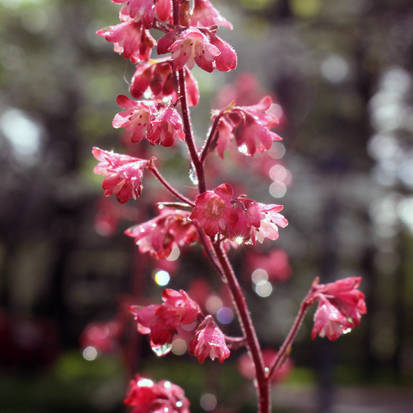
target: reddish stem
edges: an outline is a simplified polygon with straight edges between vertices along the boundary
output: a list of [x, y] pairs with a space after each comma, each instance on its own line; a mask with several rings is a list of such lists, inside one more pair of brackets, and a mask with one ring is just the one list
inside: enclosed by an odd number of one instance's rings
[[223, 114], [221, 111], [216, 117], [211, 128], [209, 135], [201, 151], [200, 160], [202, 164], [204, 163], [209, 151], [210, 147], [210, 146], [213, 142], [216, 134], [219, 122], [219, 121]]
[[284, 361], [289, 355], [291, 351], [291, 347], [294, 340], [305, 317], [309, 307], [312, 305], [309, 299], [313, 291], [313, 287], [301, 303], [299, 310], [295, 320], [288, 334], [278, 352], [275, 360], [270, 368], [267, 378], [270, 379], [276, 371], [281, 366]]
[[229, 286], [241, 326], [246, 339], [248, 348], [254, 364], [256, 373], [256, 382], [258, 394], [258, 399], [259, 413], [270, 413], [270, 389], [269, 382], [266, 377], [265, 371], [265, 367], [259, 342], [250, 316], [245, 298], [233, 269], [225, 252], [220, 244], [214, 244], [213, 247]]
[[173, 188], [162, 175], [160, 172], [152, 162], [150, 169], [155, 176], [164, 187], [172, 194], [177, 198], [189, 205], [193, 207], [195, 206], [194, 202], [189, 199]]

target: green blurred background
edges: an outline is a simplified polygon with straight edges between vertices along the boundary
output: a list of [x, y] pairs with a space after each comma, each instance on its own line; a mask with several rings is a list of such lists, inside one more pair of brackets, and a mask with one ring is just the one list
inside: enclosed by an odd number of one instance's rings
[[[311, 316], [306, 321], [293, 350], [294, 369], [286, 381], [274, 388], [274, 412], [410, 412], [413, 404], [413, 280], [412, 274], [413, 226], [413, 9], [411, 0], [225, 0], [213, 2], [235, 26], [233, 33], [226, 29], [219, 32], [238, 51], [239, 65], [235, 74], [194, 72], [200, 84], [202, 104], [192, 111], [198, 137], [207, 129], [211, 102], [216, 92], [242, 72], [253, 72], [268, 91], [277, 97], [289, 120], [281, 134], [287, 151], [283, 160], [294, 178], [288, 190], [268, 190], [268, 182], [254, 192], [259, 200], [284, 203], [290, 224], [277, 242], [290, 256], [293, 276], [286, 284], [274, 285], [270, 297], [260, 297], [245, 283], [254, 320], [264, 346], [279, 346], [312, 279], [318, 275], [324, 280], [362, 274], [369, 312], [358, 329], [334, 343], [310, 340]], [[122, 221], [112, 237], [99, 236], [94, 227], [95, 205], [101, 195], [100, 178], [93, 175], [90, 148], [95, 145], [108, 149], [118, 147], [119, 133], [110, 126], [116, 109], [115, 96], [126, 93], [133, 66], [112, 52], [112, 46], [94, 34], [97, 29], [116, 23], [117, 7], [108, 0], [0, 0], [0, 282], [0, 412], [26, 413], [59, 412], [123, 412], [122, 401], [129, 376], [118, 354], [102, 355], [91, 361], [84, 357], [78, 338], [89, 321], [110, 319], [116, 313], [120, 297], [136, 293], [158, 300], [161, 289], [151, 279], [137, 288], [131, 275], [145, 262], [122, 232], [130, 223]], [[151, 354], [145, 339], [130, 338], [140, 354], [135, 369], [158, 379], [167, 378], [182, 386], [191, 400], [193, 412], [201, 412], [200, 399], [206, 393], [218, 396], [217, 412], [254, 412], [254, 390], [237, 374], [238, 351], [223, 366], [210, 362], [201, 367], [190, 357], [169, 356], [161, 361]], [[212, 268], [204, 265], [200, 250], [189, 253], [170, 286], [177, 289], [186, 286], [196, 277], [214, 277]], [[163, 149], [168, 174], [183, 187], [190, 187], [181, 152], [173, 156]], [[157, 199], [158, 185], [147, 183], [147, 200]], [[150, 212], [150, 204], [142, 201], [138, 208]], [[235, 264], [241, 267], [241, 258], [234, 253]]]

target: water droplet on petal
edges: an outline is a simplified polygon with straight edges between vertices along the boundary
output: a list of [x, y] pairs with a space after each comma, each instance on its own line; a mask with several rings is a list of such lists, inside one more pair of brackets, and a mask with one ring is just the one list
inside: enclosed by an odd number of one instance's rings
[[162, 357], [166, 355], [170, 352], [172, 348], [172, 344], [168, 343], [170, 344], [156, 345], [151, 345], [152, 350], [158, 357]]
[[246, 155], [248, 154], [248, 148], [246, 144], [242, 144], [242, 145], [238, 147], [238, 151], [243, 154]]
[[194, 185], [198, 185], [198, 179], [194, 165], [191, 164], [191, 166], [189, 170], [189, 177], [191, 181]]
[[176, 403], [176, 407], [180, 408], [181, 407], [183, 406], [183, 402], [181, 401], [177, 401]]
[[353, 330], [350, 328], [346, 328], [348, 329], [344, 329], [342, 332], [342, 334], [347, 334], [351, 332]]

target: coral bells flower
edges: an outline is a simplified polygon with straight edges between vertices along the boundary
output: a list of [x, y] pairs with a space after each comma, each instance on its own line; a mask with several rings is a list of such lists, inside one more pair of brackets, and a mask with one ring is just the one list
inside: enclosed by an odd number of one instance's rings
[[[174, 72], [171, 62], [159, 60], [151, 60], [151, 61], [138, 65], [130, 86], [130, 92], [132, 96], [138, 99], [144, 95], [145, 91], [149, 88], [154, 98], [161, 99], [167, 97], [171, 97], [174, 102], [178, 97], [175, 86], [174, 79]], [[188, 104], [191, 106], [196, 106], [199, 101], [199, 93], [198, 84], [195, 78], [192, 74], [190, 70], [185, 67], [185, 76], [188, 99]]]
[[148, 168], [150, 161], [103, 150], [97, 147], [93, 147], [92, 153], [97, 160], [100, 161], [94, 169], [94, 173], [105, 176], [105, 178], [102, 183], [102, 188], [105, 190], [104, 195], [109, 196], [115, 194], [119, 202], [123, 203], [127, 202], [131, 198], [135, 199], [140, 196], [142, 189], [142, 179], [144, 169]]
[[159, 305], [150, 305], [145, 307], [131, 306], [130, 310], [137, 322], [138, 331], [142, 334], [150, 334], [151, 347], [154, 347], [171, 343], [173, 338], [177, 331], [176, 329], [182, 325], [190, 324], [196, 321], [201, 312], [199, 305], [189, 297], [187, 293], [183, 290], [178, 291], [170, 289], [165, 289], [162, 294], [163, 303]]
[[152, 144], [159, 144], [165, 146], [170, 146], [174, 144], [176, 138], [183, 140], [185, 137], [182, 120], [177, 111], [171, 106], [165, 108], [162, 104], [151, 101], [135, 101], [123, 95], [119, 95], [116, 102], [125, 110], [115, 115], [112, 123], [114, 128], [124, 127], [130, 134], [131, 141], [135, 143], [140, 141], [145, 138]]
[[226, 27], [232, 30], [233, 29], [233, 25], [221, 15], [217, 9], [213, 6], [209, 0], [195, 0], [194, 5], [191, 21], [191, 25], [195, 26], [204, 27], [215, 26], [213, 25]]
[[283, 205], [271, 204], [256, 203], [258, 209], [260, 213], [260, 224], [257, 229], [256, 227], [251, 228], [251, 235], [250, 240], [253, 245], [257, 242], [263, 243], [264, 239], [267, 238], [271, 240], [276, 240], [279, 238], [279, 234], [278, 227], [285, 228], [288, 224], [287, 220], [282, 214], [278, 213], [283, 210]]
[[146, 30], [139, 24], [131, 20], [114, 26], [110, 26], [107, 28], [98, 30], [97, 33], [99, 36], [103, 37], [108, 41], [114, 43], [114, 51], [119, 54], [123, 54], [125, 58], [130, 60], [134, 64], [140, 61], [147, 61], [150, 57], [152, 49], [156, 44], [156, 42], [147, 30]]
[[198, 233], [196, 228], [189, 219], [190, 212], [169, 208], [161, 208], [158, 216], [153, 219], [125, 230], [126, 235], [135, 238], [136, 245], [138, 246], [141, 253], [148, 253], [155, 258], [160, 259], [167, 258], [175, 246], [179, 247], [183, 247], [190, 244], [198, 239]]
[[173, 20], [172, 13], [172, 4], [171, 0], [155, 0], [155, 8], [158, 18], [162, 21], [167, 21], [171, 24]]
[[189, 413], [189, 403], [182, 388], [168, 381], [163, 380], [157, 383], [148, 378], [137, 375], [134, 379], [130, 381], [129, 389], [124, 401], [126, 405], [133, 407], [132, 413]]
[[272, 204], [268, 205], [259, 203], [243, 197], [234, 198], [232, 186], [226, 184], [222, 184], [213, 191], [207, 191], [199, 195], [195, 201], [195, 206], [192, 212], [191, 217], [209, 236], [213, 237], [220, 234], [230, 239], [241, 238], [245, 241], [255, 244], [256, 241], [262, 242], [265, 237], [274, 240], [278, 238], [278, 226], [284, 227], [288, 224], [286, 220], [282, 215], [278, 213], [283, 207], [279, 205]]
[[124, 21], [126, 20], [133, 19], [135, 22], [140, 23], [146, 28], [151, 28], [153, 24], [154, 16], [154, 4], [153, 0], [112, 0], [112, 2], [118, 4], [122, 4], [122, 7], [120, 11], [120, 19]]
[[181, 69], [186, 65], [192, 70], [195, 61], [204, 71], [211, 72], [216, 68], [221, 71], [227, 71], [235, 69], [237, 62], [237, 57], [233, 48], [227, 43], [221, 39], [212, 32], [206, 29], [201, 30], [194, 28], [189, 28], [179, 33], [172, 31], [168, 33], [158, 41], [158, 53], [161, 54], [171, 52], [174, 65], [177, 70]]
[[225, 342], [225, 337], [223, 333], [215, 323], [211, 316], [207, 316], [198, 328], [189, 346], [189, 352], [198, 358], [198, 359], [202, 364], [208, 356], [213, 360], [217, 357], [221, 363], [230, 356], [230, 352]]
[[321, 337], [326, 337], [333, 341], [337, 339], [340, 335], [348, 333], [355, 327], [360, 324], [361, 316], [367, 313], [367, 311], [363, 293], [357, 289], [361, 282], [361, 277], [349, 277], [332, 283], [324, 284], [318, 284], [318, 278], [313, 284], [313, 293], [309, 300], [310, 304], [318, 299], [318, 307], [314, 315], [314, 326], [312, 332], [312, 337], [314, 340], [317, 334]]
[[[269, 96], [265, 96], [258, 104], [250, 106], [235, 106], [224, 111], [221, 115], [220, 123], [226, 122], [225, 127], [219, 126], [218, 131], [217, 142], [218, 152], [221, 158], [226, 147], [230, 140], [234, 139], [239, 151], [246, 155], [252, 156], [257, 152], [263, 152], [271, 148], [273, 142], [282, 140], [281, 136], [269, 130], [279, 123], [278, 117], [269, 111], [272, 104], [272, 100]], [[213, 117], [219, 116], [219, 112], [214, 112]]]

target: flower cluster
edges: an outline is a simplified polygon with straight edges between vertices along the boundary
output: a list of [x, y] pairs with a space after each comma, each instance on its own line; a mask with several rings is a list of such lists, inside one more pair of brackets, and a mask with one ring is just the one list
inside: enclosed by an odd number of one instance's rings
[[351, 332], [353, 328], [359, 325], [361, 318], [367, 311], [363, 293], [357, 289], [361, 282], [361, 277], [349, 277], [332, 283], [324, 284], [319, 284], [317, 278], [312, 286], [314, 290], [309, 301], [312, 302], [318, 301], [318, 307], [314, 315], [314, 326], [312, 332], [313, 339], [318, 335], [321, 337], [326, 337], [331, 340], [336, 340], [341, 335]]
[[129, 382], [129, 389], [124, 402], [127, 406], [133, 406], [132, 413], [163, 413], [167, 412], [174, 413], [189, 413], [189, 403], [182, 388], [168, 381], [164, 380], [157, 383], [150, 379], [139, 375]]
[[[216, 324], [211, 316], [203, 317], [200, 307], [194, 300], [192, 300], [184, 290], [177, 291], [172, 289], [165, 289], [162, 294], [163, 303], [158, 305], [151, 305], [143, 307], [135, 306], [131, 306], [130, 310], [137, 322], [137, 328], [140, 333], [150, 335], [150, 344], [154, 351], [161, 346], [170, 345], [175, 335], [188, 336], [183, 332], [189, 332], [189, 352], [198, 358], [201, 363], [209, 356], [213, 360], [217, 357], [221, 363], [230, 356], [230, 352], [226, 344], [224, 334]], [[160, 355], [167, 355], [169, 348]]]
[[278, 237], [278, 226], [283, 228], [287, 226], [288, 222], [279, 212], [284, 208], [280, 205], [272, 204], [262, 204], [246, 198], [242, 196], [234, 198], [234, 193], [232, 187], [228, 184], [223, 184], [212, 191], [207, 191], [199, 195], [195, 201], [195, 205], [190, 218], [195, 222], [211, 237], [222, 236], [229, 239], [240, 238], [245, 242], [249, 242], [253, 244], [257, 241], [262, 243], [265, 238], [276, 240]]

